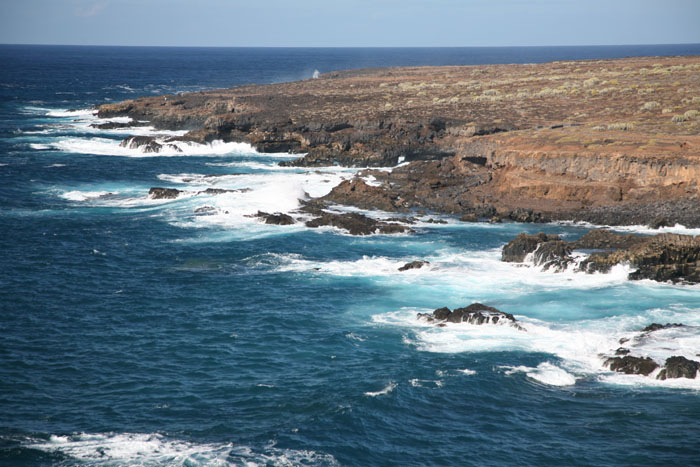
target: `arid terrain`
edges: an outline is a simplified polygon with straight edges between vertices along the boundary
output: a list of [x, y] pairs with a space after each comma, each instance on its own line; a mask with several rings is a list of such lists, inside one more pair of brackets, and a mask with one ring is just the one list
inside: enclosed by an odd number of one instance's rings
[[[280, 84], [244, 86], [233, 89], [144, 98], [99, 107], [100, 117], [128, 116], [163, 129], [190, 130], [182, 139], [204, 143], [217, 139], [249, 142], [262, 152], [294, 152], [304, 156], [287, 164], [306, 166], [346, 165], [360, 167], [399, 167], [390, 172], [368, 170], [359, 176], [374, 175], [374, 183], [368, 184], [361, 178], [339, 185], [324, 201], [395, 211], [423, 209], [474, 218], [501, 218], [525, 221], [553, 219], [585, 220], [602, 224], [677, 223], [700, 227], [699, 185], [700, 173], [700, 56], [685, 57], [656, 57], [518, 65], [394, 68], [332, 72], [315, 79]], [[157, 152], [158, 146], [143, 140], [133, 143]]]

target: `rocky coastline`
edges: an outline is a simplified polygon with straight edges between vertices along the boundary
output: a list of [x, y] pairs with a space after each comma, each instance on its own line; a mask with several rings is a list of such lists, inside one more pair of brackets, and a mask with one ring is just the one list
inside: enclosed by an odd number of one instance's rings
[[[142, 98], [98, 107], [100, 118], [131, 117], [133, 122], [119, 126], [149, 124], [164, 130], [187, 130], [185, 136], [164, 138], [130, 137], [122, 145], [148, 152], [177, 149], [176, 142], [206, 143], [217, 140], [251, 143], [260, 152], [300, 153], [300, 158], [281, 164], [307, 167], [337, 165], [357, 167], [393, 167], [392, 171], [367, 170], [337, 187], [322, 201], [388, 211], [428, 210], [473, 219], [501, 219], [525, 222], [568, 220], [608, 225], [650, 224], [662, 216], [669, 223], [700, 227], [700, 79], [700, 56], [559, 62], [527, 65], [391, 68], [332, 72], [313, 79], [280, 84], [243, 86], [231, 89]], [[371, 175], [375, 181], [371, 186], [363, 182]]]

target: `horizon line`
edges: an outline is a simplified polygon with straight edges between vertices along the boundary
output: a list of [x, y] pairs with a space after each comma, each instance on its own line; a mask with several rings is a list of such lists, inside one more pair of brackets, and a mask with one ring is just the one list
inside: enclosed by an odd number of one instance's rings
[[56, 44], [34, 43], [0, 43], [0, 46], [27, 46], [50, 47], [97, 47], [152, 48], [198, 48], [245, 49], [435, 49], [439, 48], [446, 49], [471, 48], [545, 48], [549, 47], [553, 48], [574, 47], [619, 47], [652, 46], [687, 46], [700, 45], [700, 42], [680, 42], [678, 43], [665, 42], [661, 43], [639, 43], [613, 44], [541, 45], [461, 45], [447, 46], [443, 45], [429, 46], [316, 46], [279, 46], [241, 45], [233, 46], [211, 45], [134, 45], [112, 44]]

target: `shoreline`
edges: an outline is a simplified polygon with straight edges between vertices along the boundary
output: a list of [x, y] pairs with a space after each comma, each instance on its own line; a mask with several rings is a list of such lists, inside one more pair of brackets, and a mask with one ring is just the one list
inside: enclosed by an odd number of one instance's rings
[[[585, 221], [598, 224], [621, 225], [660, 223], [700, 227], [700, 82], [695, 78], [700, 68], [700, 56], [679, 56], [557, 62], [529, 65], [443, 66], [352, 70], [325, 74], [316, 79], [269, 85], [248, 85], [230, 89], [141, 98], [98, 107], [99, 118], [130, 117], [139, 125], [146, 121], [157, 129], [188, 131], [167, 140], [206, 143], [216, 140], [250, 143], [258, 152], [306, 153], [303, 157], [281, 163], [286, 166], [317, 167], [337, 165], [353, 167], [394, 166], [375, 187], [366, 187], [357, 179], [353, 187], [336, 187], [327, 200], [339, 203], [400, 211], [412, 207], [461, 216], [498, 217], [532, 223], [543, 219]], [[135, 145], [156, 153], [161, 148], [145, 137]]]

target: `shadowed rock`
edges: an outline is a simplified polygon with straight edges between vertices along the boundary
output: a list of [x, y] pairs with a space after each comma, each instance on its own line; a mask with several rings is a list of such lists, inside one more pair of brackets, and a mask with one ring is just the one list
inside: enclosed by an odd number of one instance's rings
[[657, 379], [661, 380], [683, 378], [695, 379], [697, 375], [698, 370], [700, 370], [700, 363], [681, 356], [673, 356], [667, 359], [666, 358], [665, 367], [657, 374]]
[[430, 322], [468, 323], [478, 325], [488, 324], [507, 323], [521, 330], [525, 330], [517, 324], [517, 321], [512, 314], [502, 312], [496, 308], [484, 305], [480, 303], [475, 303], [465, 307], [452, 310], [446, 307], [437, 309], [431, 314], [418, 313], [418, 317], [426, 320]]
[[430, 264], [430, 263], [426, 261], [419, 260], [417, 261], [410, 262], [398, 268], [399, 271], [404, 271], [412, 269], [419, 269]]
[[324, 226], [332, 226], [347, 230], [352, 235], [369, 235], [377, 233], [386, 234], [403, 233], [411, 230], [403, 225], [378, 221], [358, 213], [346, 213], [340, 214], [328, 213], [324, 213], [321, 216], [306, 222], [306, 226], [314, 228]]
[[679, 323], [665, 323], [667, 324], [652, 323], [652, 324], [646, 327], [641, 331], [646, 332], [652, 332], [664, 329], [682, 327], [684, 327], [684, 325]]
[[283, 225], [291, 225], [295, 223], [294, 219], [290, 216], [288, 214], [278, 213], [271, 214], [266, 212], [258, 211], [255, 217], [259, 218], [264, 219], [266, 224]]
[[149, 191], [149, 197], [153, 199], [174, 199], [178, 197], [182, 191], [174, 188], [170, 188], [152, 187]]
[[553, 241], [561, 242], [562, 241], [560, 237], [556, 235], [550, 235], [542, 233], [535, 235], [530, 235], [522, 233], [508, 243], [508, 244], [503, 247], [501, 260], [507, 262], [523, 262], [525, 258], [529, 253], [533, 253], [538, 247], [538, 245]]
[[647, 376], [660, 366], [649, 357], [636, 357], [627, 355], [623, 357], [612, 357], [605, 360], [605, 365], [614, 371], [626, 374], [634, 374]]

